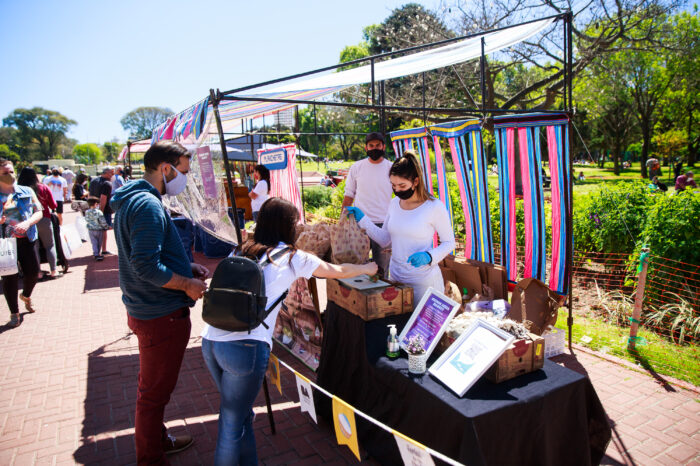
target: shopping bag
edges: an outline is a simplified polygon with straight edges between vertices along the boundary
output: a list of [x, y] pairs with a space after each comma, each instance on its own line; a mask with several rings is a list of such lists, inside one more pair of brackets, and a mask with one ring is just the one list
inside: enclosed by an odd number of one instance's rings
[[69, 225], [61, 226], [61, 240], [64, 254], [66, 259], [70, 259], [82, 244], [78, 231], [74, 223]]
[[366, 233], [358, 225], [353, 215], [348, 217], [347, 212], [344, 208], [338, 222], [333, 230], [331, 236], [331, 241], [332, 259], [334, 263], [339, 264], [345, 263], [360, 264], [366, 264], [369, 260], [370, 240]]
[[82, 242], [89, 242], [89, 232], [85, 218], [80, 217], [75, 221], [75, 226]]
[[0, 276], [13, 275], [18, 273], [17, 260], [17, 247], [15, 238], [0, 238]]

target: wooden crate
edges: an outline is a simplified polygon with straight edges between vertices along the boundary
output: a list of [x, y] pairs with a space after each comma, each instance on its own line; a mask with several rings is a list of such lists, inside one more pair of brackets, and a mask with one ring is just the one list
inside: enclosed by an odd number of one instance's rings
[[395, 283], [386, 288], [360, 291], [346, 286], [335, 279], [327, 279], [326, 282], [328, 299], [366, 321], [406, 313], [413, 311], [413, 288]]

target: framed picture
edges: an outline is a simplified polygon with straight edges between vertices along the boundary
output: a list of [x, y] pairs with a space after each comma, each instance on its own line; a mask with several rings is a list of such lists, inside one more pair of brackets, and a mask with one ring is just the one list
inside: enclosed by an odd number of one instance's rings
[[491, 366], [506, 350], [515, 339], [513, 335], [493, 326], [482, 319], [477, 319], [447, 350], [430, 368], [429, 372], [459, 396], [463, 396], [467, 391]]
[[460, 304], [449, 298], [442, 293], [430, 287], [425, 293], [399, 336], [399, 343], [402, 349], [407, 352], [408, 339], [416, 335], [421, 335], [425, 342], [426, 359], [436, 347], [448, 324], [459, 308]]

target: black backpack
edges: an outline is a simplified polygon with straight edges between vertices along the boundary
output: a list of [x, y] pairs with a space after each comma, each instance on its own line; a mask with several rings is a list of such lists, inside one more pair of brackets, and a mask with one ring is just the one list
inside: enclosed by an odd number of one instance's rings
[[[220, 262], [214, 273], [208, 290], [204, 293], [202, 318], [205, 322], [218, 329], [229, 331], [246, 331], [250, 332], [261, 324], [268, 328], [264, 321], [270, 313], [287, 295], [287, 290], [268, 308], [263, 268], [270, 262], [266, 253], [263, 258], [257, 262], [245, 257], [229, 257]], [[271, 256], [271, 261], [275, 261], [287, 253], [290, 248], [286, 247]]]

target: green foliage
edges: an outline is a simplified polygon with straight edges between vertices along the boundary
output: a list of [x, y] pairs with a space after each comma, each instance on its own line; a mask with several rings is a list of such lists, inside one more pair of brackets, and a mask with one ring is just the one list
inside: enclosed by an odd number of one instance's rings
[[687, 339], [692, 342], [696, 342], [700, 336], [700, 315], [697, 311], [697, 303], [693, 303], [681, 295], [670, 292], [666, 292], [674, 301], [663, 305], [656, 309], [654, 309], [646, 315], [645, 325], [655, 328], [664, 328], [668, 329], [670, 338], [680, 344], [688, 343]]
[[15, 152], [10, 149], [7, 144], [0, 144], [0, 158], [8, 160], [16, 164], [20, 161], [20, 156]]
[[104, 159], [111, 162], [116, 160], [124, 145], [117, 142], [107, 142], [102, 145], [101, 149]]
[[658, 194], [650, 196], [654, 201], [648, 210], [640, 235], [641, 241], [635, 251], [639, 253], [643, 243], [648, 247], [652, 255], [693, 264], [700, 264], [700, 194], [687, 190], [673, 195]]
[[654, 198], [644, 183], [627, 183], [604, 188], [587, 196], [577, 197], [574, 204], [573, 226], [575, 247], [576, 251], [590, 251], [614, 253], [631, 253], [634, 249], [646, 222], [649, 206], [654, 202]]
[[304, 206], [306, 211], [315, 211], [330, 204], [334, 190], [334, 188], [319, 185], [310, 187], [304, 189]]
[[79, 144], [74, 147], [73, 152], [74, 158], [77, 163], [88, 164], [96, 164], [103, 160], [102, 153], [100, 149], [96, 144], [92, 143], [86, 143], [84, 144]]
[[58, 155], [58, 146], [65, 138], [66, 132], [73, 126], [77, 124], [77, 122], [57, 112], [39, 107], [29, 109], [19, 108], [10, 113], [3, 121], [3, 126], [15, 128], [17, 131], [15, 135], [19, 147], [15, 149], [22, 159], [26, 161], [36, 160], [38, 158], [50, 159]]
[[140, 107], [131, 111], [122, 117], [120, 122], [124, 130], [129, 131], [131, 138], [138, 139], [144, 139], [151, 138], [153, 130], [166, 121], [169, 116], [174, 112], [168, 108], [154, 107]]
[[342, 181], [336, 188], [327, 188], [333, 191], [331, 195], [330, 204], [317, 210], [317, 214], [323, 217], [332, 219], [336, 219], [336, 220], [340, 218], [341, 209], [344, 196], [345, 182], [346, 181]]

